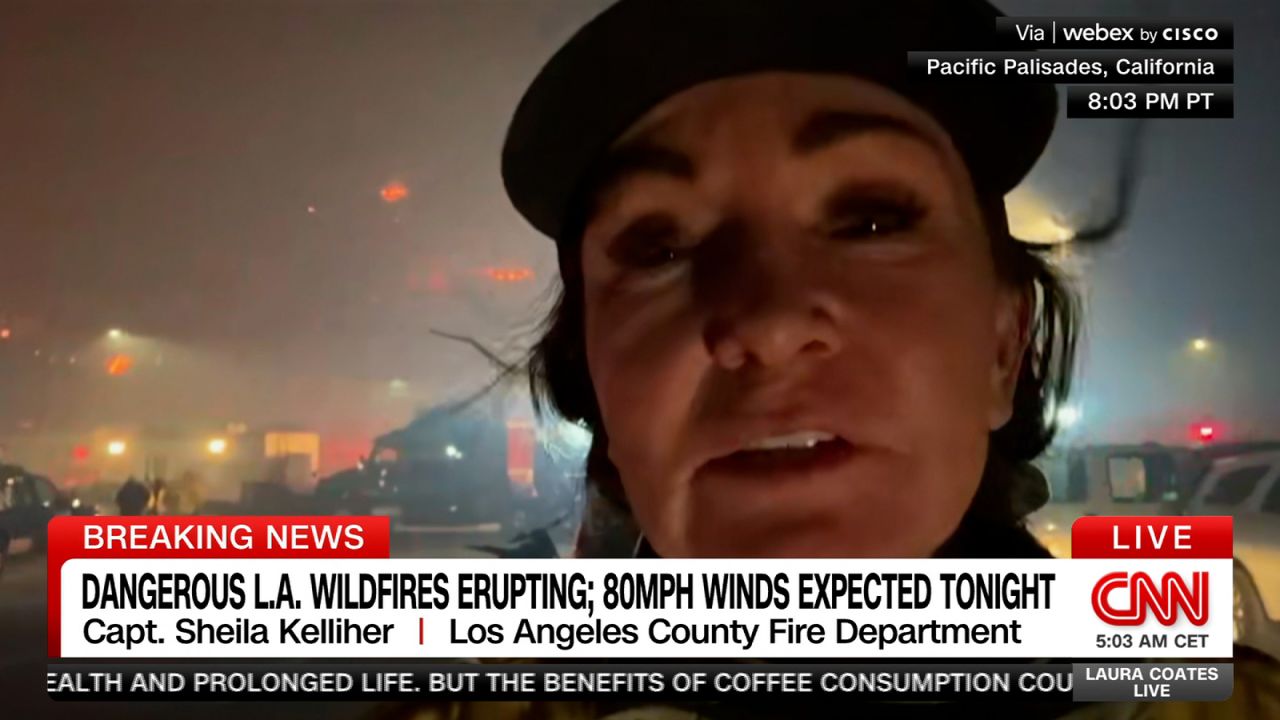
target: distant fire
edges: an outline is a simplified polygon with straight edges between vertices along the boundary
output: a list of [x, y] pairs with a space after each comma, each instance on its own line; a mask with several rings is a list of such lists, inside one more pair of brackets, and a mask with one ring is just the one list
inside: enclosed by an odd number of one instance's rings
[[482, 271], [486, 276], [492, 280], [499, 282], [520, 282], [528, 280], [532, 278], [534, 274], [531, 268], [524, 267], [487, 267]]
[[437, 270], [430, 273], [427, 279], [427, 287], [431, 293], [445, 293], [449, 291], [450, 283], [447, 275], [443, 272]]
[[406, 198], [409, 194], [409, 190], [406, 185], [397, 181], [393, 181], [383, 186], [380, 191], [380, 195], [386, 203], [393, 204]]
[[134, 362], [132, 358], [127, 355], [122, 354], [115, 355], [108, 359], [106, 369], [109, 375], [114, 376], [121, 376], [127, 374], [133, 366]]
[[406, 283], [409, 292], [418, 293], [445, 294], [451, 290], [451, 281], [447, 272], [441, 269], [414, 267], [407, 272]]

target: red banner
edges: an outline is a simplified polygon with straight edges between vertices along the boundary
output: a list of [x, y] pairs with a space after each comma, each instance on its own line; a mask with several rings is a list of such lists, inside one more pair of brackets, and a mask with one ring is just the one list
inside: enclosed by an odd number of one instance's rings
[[61, 568], [66, 561], [78, 558], [286, 558], [390, 558], [390, 526], [388, 517], [332, 517], [244, 516], [178, 517], [102, 516], [98, 517], [57, 517], [48, 524], [47, 580], [48, 652], [50, 657], [60, 657]]
[[1185, 558], [1194, 559], [1231, 558], [1233, 554], [1233, 531], [1232, 518], [1228, 516], [1174, 516], [1134, 516], [1116, 517], [1086, 516], [1076, 520], [1072, 528], [1072, 557], [1080, 559], [1097, 558], [1149, 558], [1170, 559]]

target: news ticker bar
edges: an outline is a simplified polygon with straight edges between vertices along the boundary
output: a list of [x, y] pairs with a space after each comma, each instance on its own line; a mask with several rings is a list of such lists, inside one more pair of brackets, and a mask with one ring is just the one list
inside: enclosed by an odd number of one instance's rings
[[1234, 98], [1230, 85], [1234, 82], [1233, 25], [1223, 20], [1084, 17], [998, 18], [990, 38], [975, 37], [973, 49], [926, 48], [908, 53], [908, 70], [916, 79], [934, 82], [1048, 82], [1090, 87], [1068, 87], [1068, 118], [1231, 118], [1234, 114]]
[[200, 664], [50, 663], [46, 691], [57, 701], [399, 700], [410, 701], [625, 699], [708, 701], [810, 697], [817, 699], [845, 698], [872, 701], [953, 701], [985, 699], [1099, 701], [1223, 701], [1233, 694], [1232, 663], [959, 663], [803, 664], [799, 663], [493, 664], [350, 664], [278, 662]]

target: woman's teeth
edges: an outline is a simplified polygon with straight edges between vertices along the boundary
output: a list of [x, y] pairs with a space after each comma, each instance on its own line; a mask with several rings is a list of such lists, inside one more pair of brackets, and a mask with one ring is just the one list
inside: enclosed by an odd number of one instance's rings
[[803, 449], [815, 447], [818, 443], [835, 439], [835, 435], [830, 433], [815, 431], [803, 431], [785, 435], [770, 437], [755, 441], [746, 445], [743, 450]]

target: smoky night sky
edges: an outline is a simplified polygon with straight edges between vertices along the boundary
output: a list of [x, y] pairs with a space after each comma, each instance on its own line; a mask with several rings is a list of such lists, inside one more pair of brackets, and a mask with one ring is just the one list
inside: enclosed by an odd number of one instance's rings
[[[10, 0], [0, 5], [0, 325], [13, 329], [0, 348], [0, 424], [36, 419], [42, 427], [118, 422], [292, 422], [360, 440], [404, 422], [417, 409], [483, 384], [491, 369], [472, 350], [428, 334], [431, 328], [472, 334], [514, 355], [528, 338], [556, 280], [552, 249], [508, 205], [497, 173], [504, 128], [524, 85], [561, 41], [605, 3], [600, 0], [224, 0], [220, 1]], [[1085, 251], [1082, 276], [1090, 314], [1081, 370], [1082, 438], [1138, 440], [1168, 436], [1204, 416], [1219, 419], [1237, 434], [1280, 436], [1280, 325], [1274, 317], [1280, 290], [1274, 195], [1280, 175], [1280, 103], [1275, 96], [1280, 8], [1269, 2], [998, 2], [1010, 15], [1169, 15], [1231, 19], [1235, 23], [1236, 118], [1228, 121], [1149, 122], [1133, 221], [1110, 246]], [[1118, 122], [1065, 120], [1032, 183], [1070, 218], [1092, 213], [1112, 199]], [[98, 363], [114, 351], [103, 337], [109, 327], [125, 328], [140, 366], [116, 388]], [[1213, 358], [1188, 356], [1187, 343], [1199, 335], [1213, 340]], [[409, 189], [407, 198], [388, 204], [378, 190], [396, 181]], [[502, 283], [504, 270], [532, 277]]]

